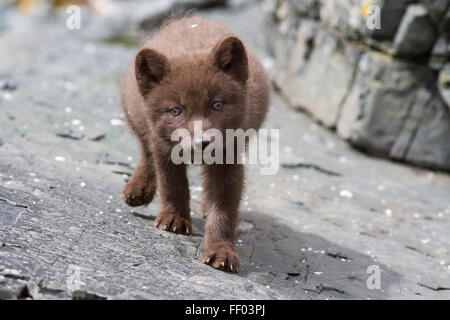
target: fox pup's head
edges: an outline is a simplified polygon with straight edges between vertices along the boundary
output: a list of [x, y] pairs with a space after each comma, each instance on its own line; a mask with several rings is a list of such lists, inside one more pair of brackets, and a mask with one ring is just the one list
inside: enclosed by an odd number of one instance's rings
[[[196, 55], [189, 54], [185, 56], [171, 59], [152, 49], [142, 49], [137, 55], [135, 62], [135, 73], [140, 93], [145, 99], [148, 114], [153, 129], [158, 136], [170, 142], [172, 132], [177, 129], [184, 128], [194, 137], [194, 122], [201, 121], [203, 131], [213, 128], [221, 131], [225, 137], [225, 129], [236, 129], [241, 128], [246, 116], [246, 84], [249, 72], [247, 55], [244, 45], [237, 37], [229, 36], [222, 40], [209, 52]], [[210, 142], [208, 136], [203, 136], [201, 143], [204, 147]], [[199, 141], [192, 141], [191, 146]]]

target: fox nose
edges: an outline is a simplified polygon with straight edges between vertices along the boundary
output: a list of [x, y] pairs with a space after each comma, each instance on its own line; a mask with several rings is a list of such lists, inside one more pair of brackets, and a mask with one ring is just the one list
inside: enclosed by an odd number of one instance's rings
[[203, 151], [211, 142], [211, 140], [203, 139], [199, 139], [194, 141], [194, 147], [196, 150]]

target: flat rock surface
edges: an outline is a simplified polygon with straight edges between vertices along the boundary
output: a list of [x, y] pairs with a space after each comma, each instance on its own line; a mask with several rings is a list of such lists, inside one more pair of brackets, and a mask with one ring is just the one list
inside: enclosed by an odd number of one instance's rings
[[[157, 230], [152, 225], [159, 206], [157, 197], [148, 207], [133, 209], [121, 202], [120, 192], [138, 157], [137, 143], [125, 126], [118, 95], [119, 77], [137, 49], [108, 44], [83, 34], [83, 29], [71, 31], [57, 20], [38, 28], [5, 27], [0, 34], [0, 78], [3, 82], [0, 94], [0, 298], [75, 299], [373, 299], [450, 299], [450, 176], [364, 155], [312, 121], [306, 115], [290, 110], [274, 91], [271, 110], [264, 127], [280, 129], [280, 169], [275, 176], [262, 176], [258, 165], [248, 165], [246, 187], [241, 205], [237, 247], [241, 260], [241, 272], [237, 275], [217, 271], [200, 263], [201, 239], [204, 232], [204, 220], [197, 215], [201, 191], [199, 170], [194, 166], [190, 171], [194, 236], [180, 236]], [[247, 5], [203, 11], [199, 14], [222, 21], [257, 49], [267, 67], [271, 64], [265, 50], [263, 7], [258, 1]], [[370, 289], [367, 283], [373, 269], [380, 270], [380, 289]]]

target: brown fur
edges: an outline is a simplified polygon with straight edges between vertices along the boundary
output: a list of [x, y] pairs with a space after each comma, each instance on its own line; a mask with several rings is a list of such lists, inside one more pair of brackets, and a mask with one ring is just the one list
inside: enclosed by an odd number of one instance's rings
[[[175, 165], [171, 160], [171, 151], [175, 143], [170, 140], [172, 132], [179, 127], [193, 131], [193, 120], [202, 120], [204, 130], [215, 127], [225, 133], [225, 129], [259, 129], [264, 119], [269, 105], [269, 87], [265, 73], [255, 54], [227, 29], [218, 23], [198, 17], [186, 17], [167, 23], [144, 44], [124, 75], [121, 86], [121, 99], [128, 123], [140, 142], [141, 158], [130, 180], [123, 191], [123, 199], [131, 206], [143, 205], [152, 201], [156, 188], [159, 192], [162, 208], [155, 221], [155, 227], [180, 234], [189, 234], [191, 230], [188, 183], [185, 164]], [[203, 164], [203, 184], [202, 215], [207, 217], [204, 240], [203, 262], [221, 270], [237, 272], [239, 267], [239, 259], [234, 250], [234, 238], [239, 206], [244, 182], [244, 165], [213, 164], [209, 165]], [[180, 116], [173, 116], [167, 111], [174, 106], [180, 107], [183, 112]], [[212, 110], [211, 104], [218, 100], [223, 102], [223, 110]]]

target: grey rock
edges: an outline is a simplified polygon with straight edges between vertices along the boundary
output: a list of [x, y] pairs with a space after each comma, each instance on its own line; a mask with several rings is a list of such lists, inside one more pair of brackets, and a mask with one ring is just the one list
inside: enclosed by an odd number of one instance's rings
[[435, 25], [439, 25], [440, 22], [442, 18], [446, 12], [450, 4], [450, 0], [422, 0], [421, 2], [427, 9], [430, 15], [431, 20], [432, 20]]
[[[395, 138], [395, 142], [390, 150], [389, 154], [393, 159], [404, 160], [411, 146], [411, 144], [420, 125], [427, 111], [428, 106], [433, 94], [424, 88], [422, 88], [417, 91], [415, 98], [410, 106], [408, 106], [408, 113], [403, 122], [401, 129]], [[438, 162], [439, 163], [443, 162], [441, 158]], [[430, 148], [434, 148], [437, 146], [433, 146]]]
[[141, 14], [137, 19], [133, 17], [131, 20], [133, 22], [138, 21], [138, 27], [146, 32], [157, 27], [174, 12], [186, 12], [193, 9], [206, 9], [216, 7], [222, 7], [227, 5], [228, 0], [171, 0], [169, 1], [161, 1], [156, 5], [149, 6], [146, 3], [142, 6], [146, 6], [147, 10], [152, 10], [145, 14]]
[[444, 17], [441, 19], [439, 27], [440, 32], [447, 36], [450, 35], [450, 6]]
[[189, 9], [195, 8], [199, 8], [201, 9], [214, 7], [221, 6], [226, 6], [228, 1], [229, 0], [176, 0], [176, 2], [184, 8]]
[[361, 38], [361, 31], [365, 29], [366, 26], [364, 18], [361, 11], [360, 0], [346, 0], [344, 1], [322, 1], [320, 12], [320, 19], [331, 29], [335, 30], [340, 33], [346, 38], [356, 40]]
[[[291, 49], [281, 44], [277, 46], [276, 63], [274, 74], [277, 85], [293, 106], [307, 111], [329, 128], [335, 126], [339, 115], [341, 104], [345, 98], [349, 88], [352, 84], [354, 71], [359, 59], [360, 51], [354, 47], [332, 36], [326, 29], [318, 27], [316, 23], [306, 21], [301, 24], [295, 46]], [[285, 55], [279, 53], [285, 51]]]
[[358, 74], [347, 100], [343, 106], [341, 115], [336, 129], [340, 135], [348, 139], [358, 147], [380, 154], [389, 155], [409, 114], [412, 103], [417, 99], [416, 95], [420, 88], [425, 88], [427, 83], [432, 82], [434, 77], [432, 71], [423, 68], [419, 68], [415, 65], [397, 61], [378, 53], [367, 52], [363, 56], [358, 67]]
[[431, 49], [436, 38], [436, 34], [433, 26], [428, 14], [428, 12], [424, 6], [419, 4], [409, 5], [402, 19], [398, 30], [395, 36], [393, 44], [394, 49], [398, 55], [413, 57], [421, 56], [427, 54]]
[[[299, 1], [291, 0], [287, 0], [288, 3], [289, 1], [289, 7], [290, 7], [294, 10], [295, 14], [299, 16], [317, 20], [320, 18], [320, 9], [322, 5], [322, 0], [307, 0]], [[278, 1], [278, 5], [282, 5], [282, 1]]]
[[440, 72], [439, 75], [438, 88], [442, 98], [446, 103], [450, 110], [450, 63], [447, 63]]
[[57, 132], [56, 135], [60, 137], [65, 138], [76, 140], [80, 140], [84, 138], [84, 135], [80, 133], [76, 132], [69, 128], [63, 128], [65, 129], [60, 132]]
[[[361, 20], [365, 9], [351, 1], [332, 1], [320, 2], [320, 22], [308, 17], [303, 11], [294, 8], [312, 3], [308, 1], [278, 1], [271, 14], [268, 37], [274, 59], [274, 65], [271, 71], [274, 84], [292, 107], [305, 111], [317, 121], [330, 128], [336, 128], [338, 134], [360, 149], [398, 160], [449, 170], [450, 165], [446, 160], [446, 144], [440, 147], [436, 144], [448, 140], [447, 131], [439, 129], [446, 126], [445, 120], [438, 126], [436, 139], [427, 146], [417, 147], [418, 152], [431, 147], [444, 150], [442, 154], [436, 149], [435, 163], [414, 160], [407, 155], [423, 120], [438, 93], [448, 106], [449, 92], [446, 77], [448, 72], [444, 66], [449, 60], [449, 35], [446, 18], [449, 14], [444, 1], [425, 1], [423, 5], [405, 1], [375, 0], [364, 4], [379, 5], [382, 19], [380, 30], [368, 30], [365, 19]], [[429, 17], [429, 12], [439, 13], [441, 27]], [[429, 99], [419, 99], [425, 91]], [[439, 72], [439, 81], [435, 75]]]
[[143, 36], [143, 30], [148, 31], [158, 27], [164, 20], [170, 16], [171, 11], [175, 9], [176, 4], [176, 0], [154, 0], [151, 5], [146, 1], [119, 1], [114, 3], [114, 10], [107, 14], [100, 16], [88, 11], [85, 15], [85, 27], [88, 31], [81, 34], [89, 40], [96, 39], [103, 39], [107, 41], [118, 42], [125, 38], [134, 37], [138, 39]]
[[[374, 0], [367, 3], [365, 7], [362, 7], [362, 2], [357, 0], [332, 1], [314, 0], [302, 0], [298, 1], [286, 0], [281, 1], [277, 1], [278, 7], [287, 7], [291, 14], [312, 19], [320, 19], [326, 26], [342, 35], [345, 38], [353, 40], [362, 40], [363, 37], [369, 37], [378, 40], [392, 40], [398, 28], [399, 24], [407, 6], [411, 1], [407, 0]], [[371, 6], [377, 6], [380, 11], [380, 20], [381, 28], [377, 29], [370, 29], [367, 24], [367, 19], [364, 15], [369, 13], [363, 11], [368, 9]]]
[[88, 137], [89, 140], [94, 141], [100, 141], [106, 138], [106, 134], [102, 133], [96, 133], [98, 134], [94, 134]]
[[432, 103], [430, 103], [424, 111], [424, 115], [419, 118], [421, 121], [407, 154], [406, 159], [411, 162], [419, 165], [437, 169], [447, 169], [447, 166], [450, 162], [450, 146], [449, 142], [450, 132], [450, 109], [438, 94]]
[[439, 70], [443, 68], [445, 64], [448, 60], [450, 56], [449, 45], [450, 47], [449, 35], [442, 34], [438, 39], [434, 45], [432, 50], [430, 59], [429, 64], [430, 67], [435, 70]]
[[5, 80], [0, 80], [0, 90], [11, 91], [13, 91], [17, 89], [17, 85], [14, 82]]
[[[97, 6], [97, 10], [91, 10], [88, 8], [83, 8], [81, 14], [81, 27], [86, 32], [79, 32], [85, 39], [90, 41], [101, 39], [112, 42], [134, 42], [138, 43], [141, 37], [144, 37], [148, 31], [152, 30], [157, 27], [174, 12], [185, 12], [192, 9], [203, 9], [224, 6], [227, 4], [227, 0], [152, 0], [150, 4], [148, 0], [136, 0], [130, 1], [112, 0], [104, 7]], [[43, 26], [59, 24], [61, 28], [66, 26], [66, 22], [68, 15], [65, 10], [52, 10], [51, 5], [48, 1], [39, 1], [30, 15], [23, 15], [14, 10], [12, 5], [1, 8], [3, 12], [0, 16], [4, 18], [0, 20], [0, 31], [10, 28], [19, 29], [26, 29], [38, 26]], [[77, 32], [76, 28], [72, 32]]]
[[28, 291], [26, 282], [19, 279], [17, 279], [1, 276], [0, 281], [0, 300], [24, 299], [28, 297]]

